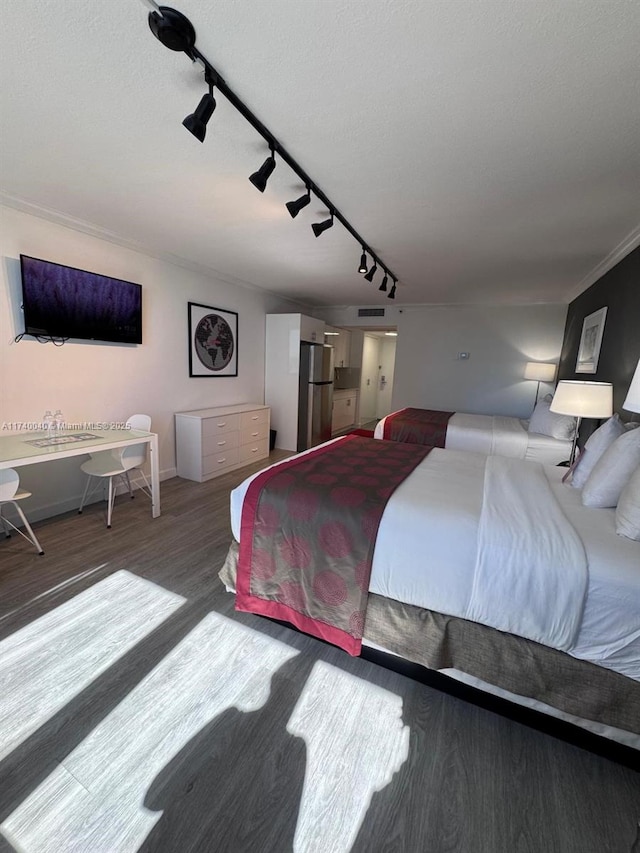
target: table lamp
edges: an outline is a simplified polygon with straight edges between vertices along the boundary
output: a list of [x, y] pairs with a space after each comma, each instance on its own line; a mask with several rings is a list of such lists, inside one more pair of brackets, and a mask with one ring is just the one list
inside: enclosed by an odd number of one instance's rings
[[624, 402], [621, 408], [634, 412], [640, 412], [640, 360], [639, 360]]
[[537, 388], [535, 402], [537, 403], [539, 392], [540, 382], [554, 382], [556, 371], [556, 365], [552, 363], [531, 362], [527, 362], [525, 368], [524, 379], [529, 380], [537, 381]]
[[570, 466], [574, 464], [578, 433], [582, 417], [600, 419], [612, 416], [613, 406], [613, 387], [611, 383], [570, 380], [561, 380], [558, 384], [550, 407], [550, 411], [560, 414], [575, 416], [577, 420], [570, 458]]

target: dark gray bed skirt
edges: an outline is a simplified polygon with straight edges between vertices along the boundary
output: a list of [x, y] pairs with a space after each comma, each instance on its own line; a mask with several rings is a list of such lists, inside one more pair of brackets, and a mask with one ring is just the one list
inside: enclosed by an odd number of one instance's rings
[[[566, 713], [640, 735], [640, 683], [603, 667], [574, 658], [563, 652], [483, 625], [403, 603], [369, 593], [364, 635], [366, 639], [408, 660], [434, 670], [455, 669], [520, 696], [536, 699]], [[225, 585], [234, 589], [239, 544], [233, 541], [219, 575]]]

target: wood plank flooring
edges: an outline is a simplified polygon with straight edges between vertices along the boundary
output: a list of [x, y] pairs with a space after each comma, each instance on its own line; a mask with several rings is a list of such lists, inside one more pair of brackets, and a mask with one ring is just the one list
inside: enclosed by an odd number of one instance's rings
[[202, 484], [176, 479], [162, 483], [162, 516], [152, 521], [145, 497], [118, 498], [111, 531], [106, 529], [101, 504], [35, 525], [46, 554], [41, 558], [19, 537], [0, 541], [0, 852], [125, 853], [131, 851], [261, 853], [388, 853], [448, 853], [620, 853], [640, 850], [640, 776], [632, 770], [328, 646], [275, 623], [236, 611], [216, 576], [230, 541], [228, 491], [253, 469], [248, 468]]

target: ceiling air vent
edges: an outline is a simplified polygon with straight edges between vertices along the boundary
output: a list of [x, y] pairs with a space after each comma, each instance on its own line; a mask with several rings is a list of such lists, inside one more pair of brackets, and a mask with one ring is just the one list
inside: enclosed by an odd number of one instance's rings
[[385, 317], [385, 308], [362, 308], [358, 310], [358, 317]]

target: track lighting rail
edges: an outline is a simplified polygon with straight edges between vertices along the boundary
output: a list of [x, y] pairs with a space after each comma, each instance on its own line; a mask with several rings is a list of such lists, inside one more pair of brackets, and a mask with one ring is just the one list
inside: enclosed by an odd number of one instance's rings
[[367, 254], [372, 258], [373, 267], [380, 268], [394, 281], [391, 298], [395, 297], [395, 284], [398, 278], [393, 272], [370, 247], [356, 230], [294, 158], [244, 102], [237, 95], [218, 71], [195, 46], [195, 30], [186, 17], [175, 10], [162, 5], [149, 13], [149, 25], [155, 36], [170, 49], [185, 52], [193, 62], [201, 64], [204, 70], [205, 81], [210, 88], [215, 86], [267, 143], [271, 153], [277, 154], [301, 180], [307, 192], [311, 192], [329, 209], [331, 220], [337, 219], [362, 248], [362, 252]]

